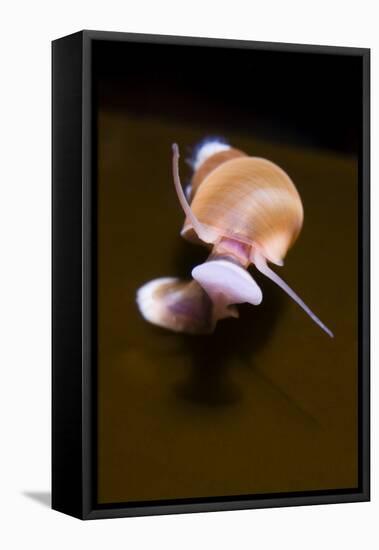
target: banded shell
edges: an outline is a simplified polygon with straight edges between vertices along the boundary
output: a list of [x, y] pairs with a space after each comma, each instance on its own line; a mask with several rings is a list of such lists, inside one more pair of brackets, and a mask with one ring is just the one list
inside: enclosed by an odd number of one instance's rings
[[[225, 237], [250, 245], [258, 245], [266, 258], [275, 263], [281, 263], [287, 252], [299, 235], [303, 221], [303, 208], [299, 194], [291, 180], [283, 170], [273, 163], [264, 159], [244, 156], [225, 161], [210, 172], [199, 184], [193, 194], [191, 209], [193, 213], [200, 222], [216, 228]], [[182, 230], [182, 235], [189, 240], [194, 240], [194, 230], [188, 217]]]

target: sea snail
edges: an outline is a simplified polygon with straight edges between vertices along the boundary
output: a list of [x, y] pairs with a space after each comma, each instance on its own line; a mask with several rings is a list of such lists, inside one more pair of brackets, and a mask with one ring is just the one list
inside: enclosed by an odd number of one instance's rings
[[206, 262], [193, 268], [191, 281], [168, 277], [155, 279], [143, 285], [137, 292], [137, 303], [142, 316], [149, 322], [174, 331], [198, 334], [212, 332], [219, 320], [229, 317], [239, 317], [236, 304], [247, 303], [258, 305], [262, 300], [262, 291], [247, 270], [251, 264], [290, 295], [330, 337], [334, 335], [284, 281], [268, 266], [268, 262], [281, 266], [287, 252], [299, 235], [303, 221], [303, 206], [297, 189], [287, 174], [278, 166], [269, 160], [249, 156], [218, 139], [213, 139], [202, 143], [197, 150], [192, 164], [194, 171], [191, 182], [185, 193], [179, 179], [179, 148], [173, 143], [173, 176], [176, 192], [186, 217], [181, 234], [187, 241], [205, 245], [211, 252]]

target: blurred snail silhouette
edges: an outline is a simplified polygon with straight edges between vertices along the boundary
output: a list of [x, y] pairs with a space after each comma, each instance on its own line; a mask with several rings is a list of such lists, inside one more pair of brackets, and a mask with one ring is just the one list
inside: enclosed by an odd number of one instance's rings
[[228, 317], [239, 318], [237, 304], [248, 303], [256, 306], [262, 302], [262, 291], [248, 270], [251, 265], [280, 287], [332, 338], [333, 334], [290, 287], [269, 267], [267, 262], [281, 266], [288, 250], [295, 242], [301, 230], [303, 222], [303, 208], [301, 199], [295, 185], [284, 171], [271, 161], [261, 158], [251, 157], [220, 139], [210, 139], [202, 141], [195, 150], [192, 161], [193, 175], [190, 183], [184, 193], [179, 176], [179, 147], [173, 143], [173, 179], [178, 198], [186, 218], [180, 235], [189, 241], [207, 247], [210, 252], [208, 260], [192, 269], [192, 279], [184, 280], [173, 277], [161, 277], [146, 283], [137, 291], [137, 303], [142, 316], [149, 322], [173, 331], [194, 334], [205, 334], [213, 332], [218, 321]]

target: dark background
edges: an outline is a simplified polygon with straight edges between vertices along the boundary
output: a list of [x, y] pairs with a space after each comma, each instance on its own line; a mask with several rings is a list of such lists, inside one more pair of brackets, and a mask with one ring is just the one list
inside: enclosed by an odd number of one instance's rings
[[[98, 237], [98, 493], [100, 503], [353, 488], [358, 485], [357, 404], [357, 217], [359, 164], [362, 124], [362, 59], [351, 56], [112, 42], [95, 42], [93, 64], [97, 134]], [[196, 337], [174, 334], [149, 324], [140, 316], [135, 303], [136, 289], [148, 280], [162, 276], [188, 276], [192, 267], [206, 258], [206, 250], [184, 242], [178, 234], [184, 219], [174, 192], [171, 175], [170, 143], [177, 140], [183, 153], [181, 169], [184, 181], [191, 176], [183, 158], [191, 154], [191, 148], [206, 135], [220, 135], [251, 155], [269, 158], [284, 168], [297, 185], [304, 204], [305, 221], [302, 233], [280, 273], [336, 335], [332, 341], [279, 289], [251, 270], [263, 290], [264, 300], [260, 307], [240, 306], [241, 319], [221, 321], [213, 335]]]
[[329, 149], [356, 154], [361, 143], [362, 103], [362, 61], [358, 56], [260, 51], [237, 49], [112, 42], [96, 42], [94, 50], [94, 72], [102, 83], [103, 98], [114, 109], [127, 107], [129, 111], [140, 116], [160, 115], [175, 122], [206, 125], [216, 134], [224, 135], [237, 129], [249, 135], [253, 132], [266, 139]]

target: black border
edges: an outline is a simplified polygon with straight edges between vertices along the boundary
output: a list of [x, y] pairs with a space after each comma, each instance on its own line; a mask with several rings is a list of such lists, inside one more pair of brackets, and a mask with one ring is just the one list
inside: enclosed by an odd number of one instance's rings
[[[370, 50], [361, 48], [276, 43], [95, 31], [83, 31], [53, 42], [53, 405], [53, 489], [52, 508], [85, 519], [274, 507], [366, 501], [370, 500], [370, 173]], [[360, 190], [358, 204], [359, 213], [358, 254], [359, 315], [360, 323], [358, 352], [359, 366], [358, 395], [359, 461], [359, 488], [335, 490], [205, 498], [98, 505], [96, 491], [97, 479], [97, 421], [96, 398], [97, 323], [96, 312], [97, 286], [97, 238], [96, 215], [97, 208], [96, 177], [96, 118], [94, 111], [92, 79], [92, 43], [100, 40], [263, 50], [357, 56], [362, 57], [362, 146], [359, 165]], [[64, 231], [67, 225], [63, 220], [63, 204], [73, 200], [76, 194], [73, 217], [81, 215], [81, 227], [72, 226], [69, 237]], [[68, 263], [65, 254], [73, 239], [81, 244], [81, 258]], [[63, 93], [74, 97], [75, 110], [71, 110], [71, 123], [62, 126], [62, 120], [68, 116], [67, 106], [62, 99]], [[80, 307], [69, 308], [64, 297], [80, 287]], [[71, 142], [74, 129], [79, 122], [81, 126], [81, 148]], [[71, 156], [72, 170], [61, 159], [64, 147]], [[68, 403], [63, 395], [68, 388], [74, 388], [74, 402]], [[72, 56], [76, 56], [80, 69], [72, 73]], [[67, 179], [74, 176], [75, 187], [63, 186]], [[71, 337], [76, 336], [76, 353], [72, 353]], [[79, 338], [78, 330], [72, 334], [79, 321], [81, 329]], [[69, 370], [66, 361], [71, 361]], [[82, 194], [78, 198], [78, 187]]]

